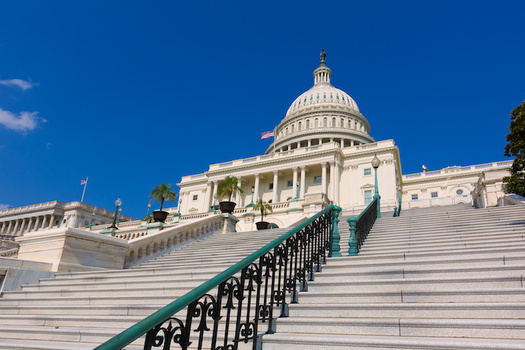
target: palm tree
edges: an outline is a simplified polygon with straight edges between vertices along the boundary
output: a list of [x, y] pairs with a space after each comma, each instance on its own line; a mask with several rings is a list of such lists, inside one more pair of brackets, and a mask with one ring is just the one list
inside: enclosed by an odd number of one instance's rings
[[160, 211], [162, 211], [163, 205], [165, 200], [170, 201], [170, 200], [174, 203], [177, 196], [177, 195], [173, 189], [169, 188], [173, 186], [171, 184], [167, 185], [163, 183], [159, 184], [161, 185], [155, 185], [153, 189], [150, 194], [151, 197], [153, 195], [152, 200], [161, 202], [160, 209]]
[[[226, 178], [218, 182], [217, 189], [217, 194], [219, 197], [223, 197], [228, 196], [228, 201], [232, 202], [231, 201], [232, 194], [237, 192], [241, 194], [245, 193], [244, 192], [240, 186], [239, 188], [239, 180], [234, 176], [227, 176]], [[245, 181], [241, 180], [241, 184]]]
[[254, 204], [253, 206], [253, 210], [256, 211], [260, 211], [261, 213], [261, 222], [265, 221], [264, 220], [264, 215], [269, 213], [272, 212], [273, 212], [273, 210], [271, 206], [268, 202], [261, 200], [263, 199], [258, 199]]

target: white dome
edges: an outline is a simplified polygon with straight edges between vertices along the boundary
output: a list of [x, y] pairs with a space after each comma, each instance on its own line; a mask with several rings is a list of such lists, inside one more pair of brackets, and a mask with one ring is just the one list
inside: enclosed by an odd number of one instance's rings
[[315, 83], [310, 89], [296, 98], [289, 108], [284, 118], [274, 130], [274, 141], [265, 153], [274, 152], [280, 152], [302, 147], [307, 147], [327, 142], [337, 142], [342, 147], [349, 147], [375, 141], [369, 134], [370, 126], [365, 117], [361, 114], [355, 101], [345, 92], [332, 86], [330, 82], [331, 70], [326, 66], [325, 59], [326, 55], [323, 49], [319, 66], [313, 73]]
[[330, 109], [330, 108], [345, 109], [349, 110], [348, 112], [360, 113], [357, 104], [348, 94], [341, 90], [336, 88], [329, 84], [323, 83], [318, 83], [297, 98], [290, 106], [286, 114], [285, 119], [292, 116], [315, 108]]

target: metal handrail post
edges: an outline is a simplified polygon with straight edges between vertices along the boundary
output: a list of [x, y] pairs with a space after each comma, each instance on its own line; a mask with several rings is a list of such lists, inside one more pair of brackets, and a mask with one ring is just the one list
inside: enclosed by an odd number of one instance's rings
[[331, 238], [330, 257], [342, 257], [340, 245], [340, 240], [341, 236], [338, 227], [339, 219], [339, 215], [342, 209], [342, 208], [336, 205], [332, 211], [332, 227]]

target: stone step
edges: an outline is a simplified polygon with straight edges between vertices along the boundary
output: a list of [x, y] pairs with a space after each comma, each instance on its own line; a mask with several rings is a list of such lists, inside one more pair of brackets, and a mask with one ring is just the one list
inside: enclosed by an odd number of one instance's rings
[[506, 302], [498, 303], [489, 302], [481, 303], [472, 303], [468, 302], [462, 303], [381, 303], [327, 304], [321, 303], [319, 299], [316, 303], [302, 304], [289, 304], [291, 318], [312, 317], [321, 317], [319, 316], [334, 318], [352, 317], [359, 318], [381, 318], [385, 317], [404, 318], [481, 318], [504, 319], [525, 319], [525, 304], [519, 303]]
[[93, 315], [102, 316], [139, 316], [143, 318], [163, 307], [175, 299], [171, 299], [164, 303], [159, 300], [157, 305], [152, 304], [150, 305], [122, 303], [120, 304], [117, 303], [103, 302], [87, 305], [74, 300], [66, 305], [63, 304], [69, 300], [62, 300], [61, 304], [59, 299], [50, 300], [44, 299], [45, 303], [40, 302], [33, 305], [31, 303], [19, 305], [11, 305], [2, 303], [2, 315], [24, 315], [28, 316], [69, 315], [80, 315], [89, 316]]
[[[440, 242], [455, 242], [460, 243], [464, 241], [482, 241], [493, 240], [495, 235], [496, 235], [499, 241], [511, 238], [518, 238], [525, 239], [525, 228], [521, 231], [507, 231], [494, 233], [494, 231], [482, 232], [478, 231], [458, 234], [436, 234], [427, 236], [423, 236], [407, 234], [406, 236], [400, 237], [378, 237], [373, 235], [369, 235], [366, 240], [367, 246], [379, 247], [382, 246], [392, 246], [404, 244], [415, 245], [439, 243]], [[349, 239], [350, 234], [347, 235]]]
[[298, 317], [281, 318], [277, 320], [276, 329], [278, 333], [297, 333], [344, 334], [377, 336], [444, 337], [475, 338], [482, 334], [484, 338], [501, 339], [522, 339], [525, 331], [525, 319], [495, 319], [441, 318], [398, 318], [392, 317], [370, 318], [335, 318], [319, 316], [320, 317]]
[[486, 266], [480, 265], [468, 267], [464, 266], [458, 267], [450, 267], [444, 268], [440, 266], [435, 266], [434, 268], [412, 267], [403, 268], [373, 269], [345, 269], [340, 268], [335, 271], [328, 265], [323, 269], [323, 273], [319, 273], [315, 275], [316, 282], [328, 281], [335, 280], [343, 282], [348, 282], [365, 277], [369, 279], [399, 279], [422, 278], [463, 277], [474, 276], [479, 277], [504, 276], [525, 275], [525, 265], [514, 265]]
[[413, 290], [473, 288], [523, 288], [523, 275], [517, 273], [513, 276], [491, 276], [469, 277], [453, 277], [431, 278], [393, 279], [357, 279], [350, 281], [327, 281], [317, 280], [308, 284], [309, 291], [341, 292], [346, 291], [368, 291], [372, 290], [379, 291], [400, 290], [409, 288]]
[[496, 254], [477, 254], [457, 256], [430, 256], [425, 258], [421, 256], [413, 257], [410, 255], [391, 255], [389, 259], [364, 259], [353, 257], [328, 258], [327, 265], [322, 266], [323, 272], [350, 271], [359, 271], [365, 269], [373, 271], [391, 268], [454, 268], [458, 266], [469, 267], [482, 265], [487, 266], [521, 265], [525, 264], [525, 252], [512, 252], [514, 253]]
[[390, 349], [421, 350], [453, 350], [457, 349], [466, 350], [523, 350], [525, 347], [525, 340], [494, 339], [486, 338], [464, 338], [420, 337], [382, 336], [336, 335], [299, 333], [295, 334], [277, 333], [269, 335], [264, 335], [262, 339], [262, 349], [267, 350], [343, 350], [354, 349], [367, 350]]
[[391, 254], [397, 251], [405, 254], [416, 253], [434, 253], [443, 254], [443, 250], [446, 250], [446, 252], [459, 251], [463, 252], [467, 250], [478, 250], [483, 249], [491, 251], [500, 248], [519, 249], [523, 250], [525, 247], [525, 240], [521, 239], [509, 240], [502, 242], [467, 243], [463, 243], [462, 245], [447, 244], [424, 247], [414, 247], [394, 249], [382, 248], [367, 247], [365, 243], [359, 252], [359, 255], [364, 256], [369, 254], [374, 255], [387, 254]]
[[445, 302], [456, 303], [468, 301], [477, 303], [486, 302], [525, 302], [525, 293], [523, 288], [471, 288], [467, 289], [452, 289], [442, 290], [438, 289], [418, 290], [407, 289], [384, 291], [370, 291], [356, 292], [352, 291], [338, 292], [303, 292], [299, 293], [299, 303], [313, 303], [321, 301], [324, 303], [339, 304], [344, 303], [440, 303]]

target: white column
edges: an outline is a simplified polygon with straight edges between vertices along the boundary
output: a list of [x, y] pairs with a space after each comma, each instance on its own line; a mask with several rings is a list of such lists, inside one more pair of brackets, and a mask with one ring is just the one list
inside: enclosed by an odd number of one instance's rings
[[48, 215], [44, 215], [42, 220], [41, 229], [46, 229], [46, 220], [48, 219]]
[[7, 229], [6, 234], [10, 234], [10, 232], [12, 227], [13, 221], [11, 221], [13, 220], [9, 221], [9, 225]]
[[334, 200], [336, 205], [340, 205], [340, 167], [338, 163], [336, 161], [335, 165], [334, 180]]
[[219, 200], [218, 198], [216, 199], [218, 187], [218, 180], [214, 181], [213, 182], [213, 188], [212, 203], [218, 204]]
[[322, 194], [323, 192], [326, 196], [327, 194], [327, 180], [326, 182], [327, 174], [327, 165], [328, 164], [324, 163], [322, 165]]
[[202, 211], [206, 212], [210, 209], [211, 203], [210, 205], [211, 189], [211, 184], [210, 180], [207, 184], [205, 196], [204, 203], [204, 210]]
[[[236, 195], [236, 203], [240, 208], [240, 192], [237, 192]], [[239, 176], [238, 180], [238, 184], [237, 184], [240, 189], [242, 185], [242, 177]]]
[[13, 235], [16, 235], [17, 232], [20, 224], [20, 220], [17, 219], [15, 223], [15, 226], [13, 231]]
[[306, 168], [305, 166], [301, 166], [301, 172], [300, 189], [300, 198], [304, 198], [305, 190], [305, 174]]
[[24, 232], [26, 227], [26, 223], [28, 220], [29, 219], [24, 219], [23, 218], [22, 223], [20, 230], [20, 234], [18, 235], [22, 236]]
[[292, 198], [296, 198], [297, 190], [297, 183], [298, 173], [298, 169], [299, 168], [295, 167], [293, 169], [293, 193]]
[[255, 175], [254, 193], [254, 204], [257, 199], [258, 201], [259, 195], [259, 190], [260, 174], [258, 173], [256, 174]]
[[335, 169], [335, 162], [330, 162], [330, 200], [335, 201], [335, 175], [334, 177], [335, 173], [334, 167]]
[[[184, 194], [183, 203], [185, 207], [184, 207], [185, 209], [184, 211], [187, 215], [189, 212], [190, 207], [189, 202], [189, 195], [190, 195], [189, 191]], [[182, 212], [181, 213], [182, 215]]]
[[38, 229], [39, 224], [40, 226], [40, 216], [38, 216], [36, 220], [35, 227], [34, 231], [37, 231]]
[[311, 139], [309, 139], [308, 142], [308, 147], [311, 147]]
[[50, 230], [53, 227], [55, 219], [55, 215], [53, 213], [50, 218], [50, 221], [48, 227]]
[[272, 201], [273, 203], [277, 203], [278, 201], [277, 193], [278, 183], [278, 170], [274, 170], [273, 173], [273, 186]]

